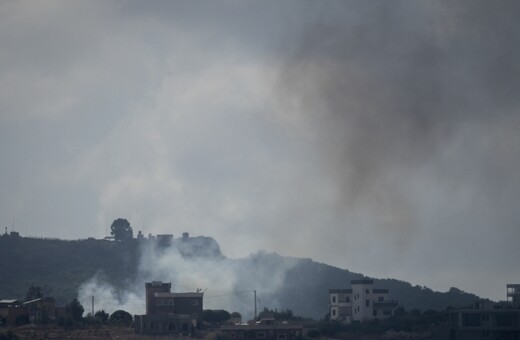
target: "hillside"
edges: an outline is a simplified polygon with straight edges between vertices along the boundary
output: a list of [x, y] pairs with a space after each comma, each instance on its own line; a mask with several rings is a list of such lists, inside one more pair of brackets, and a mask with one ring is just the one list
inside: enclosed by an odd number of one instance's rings
[[[192, 237], [184, 239], [176, 239], [166, 244], [154, 244], [153, 256], [145, 249], [153, 241], [143, 240], [133, 240], [123, 243], [92, 239], [72, 241], [3, 236], [0, 239], [0, 299], [13, 298], [23, 299], [28, 287], [35, 285], [42, 287], [44, 295], [55, 297], [62, 305], [77, 296], [79, 287], [85, 282], [95, 276], [101, 277], [103, 281], [118, 290], [123, 291], [132, 285], [141, 287], [144, 280], [161, 279], [165, 278], [144, 276], [141, 266], [142, 258], [146, 257], [149, 264], [161, 263], [166, 271], [182, 270], [165, 256], [173, 250], [189, 265], [190, 273], [178, 273], [184, 277], [199, 269], [193, 277], [204, 277], [208, 268], [214, 268], [212, 279], [216, 282], [220, 276], [233, 276], [232, 289], [237, 291], [246, 287], [255, 287], [259, 293], [259, 307], [282, 308], [292, 309], [295, 314], [317, 318], [325, 317], [328, 307], [328, 289], [333, 288], [348, 288], [350, 280], [362, 278], [363, 275], [306, 259], [293, 258], [261, 252], [242, 259], [227, 259], [221, 252], [218, 243], [210, 237]], [[453, 288], [448, 292], [442, 293], [394, 279], [375, 279], [375, 286], [390, 289], [390, 297], [397, 300], [408, 310], [416, 308], [423, 310], [430, 309], [443, 310], [450, 306], [457, 307], [469, 305], [479, 297]], [[210, 264], [203, 268], [204, 261]]]
[[[135, 280], [138, 272], [139, 259], [141, 255], [141, 247], [147, 240], [139, 242], [135, 239], [123, 243], [96, 239], [76, 240], [43, 239], [2, 235], [0, 239], [0, 298], [24, 298], [27, 290], [31, 285], [42, 286], [44, 296], [52, 296], [61, 304], [67, 303], [77, 296], [79, 287], [87, 280], [95, 275], [99, 275], [108, 283], [117, 288], [124, 288], [127, 283]], [[205, 237], [193, 237], [186, 240], [175, 239], [171, 244], [163, 244], [162, 247], [175, 246], [184, 257], [194, 256], [222, 257], [218, 244], [211, 238]]]

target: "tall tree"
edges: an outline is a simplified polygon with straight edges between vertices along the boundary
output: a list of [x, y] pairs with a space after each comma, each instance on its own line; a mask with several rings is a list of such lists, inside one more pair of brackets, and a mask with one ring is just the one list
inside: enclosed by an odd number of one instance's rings
[[77, 322], [82, 321], [83, 317], [82, 317], [84, 310], [83, 306], [81, 305], [77, 299], [73, 299], [67, 306], [66, 304], [66, 313], [72, 320], [77, 321]]
[[116, 240], [124, 241], [125, 240], [132, 239], [133, 237], [133, 231], [127, 219], [119, 218], [115, 220], [114, 220], [111, 226], [111, 235], [113, 235]]
[[122, 326], [128, 326], [132, 324], [133, 318], [131, 314], [123, 310], [118, 310], [116, 311], [110, 315], [109, 319], [109, 323], [113, 325]]

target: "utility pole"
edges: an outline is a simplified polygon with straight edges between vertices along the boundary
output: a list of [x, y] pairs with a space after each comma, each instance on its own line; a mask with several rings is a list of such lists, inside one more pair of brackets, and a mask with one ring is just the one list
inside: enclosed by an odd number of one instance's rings
[[256, 290], [254, 290], [254, 318], [256, 323], [257, 319], [256, 321], [257, 318], [257, 305]]
[[92, 310], [91, 317], [94, 317], [94, 296], [92, 296]]

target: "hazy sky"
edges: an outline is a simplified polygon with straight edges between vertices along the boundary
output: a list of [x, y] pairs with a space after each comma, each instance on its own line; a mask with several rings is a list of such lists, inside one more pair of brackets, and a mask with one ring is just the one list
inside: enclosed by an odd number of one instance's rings
[[299, 257], [306, 257], [376, 277], [393, 277], [445, 291], [452, 286], [493, 299], [505, 299], [505, 283], [520, 283], [520, 131], [520, 1], [122, 1], [0, 1], [0, 221], [2, 229], [13, 225], [22, 235], [67, 238], [103, 237], [114, 218], [128, 218], [135, 231], [214, 236], [228, 257], [242, 257], [261, 249]]

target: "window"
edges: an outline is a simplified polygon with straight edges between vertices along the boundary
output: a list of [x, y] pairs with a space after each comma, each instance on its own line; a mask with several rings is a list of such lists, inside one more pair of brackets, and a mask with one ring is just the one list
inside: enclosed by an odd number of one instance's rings
[[235, 332], [231, 332], [230, 336], [232, 337], [230, 338], [235, 338], [236, 337], [236, 333]]
[[350, 301], [350, 297], [346, 297], [346, 302], [349, 303]]
[[369, 307], [370, 305], [370, 301], [367, 299], [365, 303], [366, 307]]
[[256, 338], [265, 338], [266, 336], [265, 332], [257, 332], [256, 334]]
[[377, 311], [375, 308], [373, 311], [373, 316], [377, 316]]
[[365, 293], [368, 294], [369, 294], [369, 289], [366, 289]]
[[336, 296], [332, 296], [332, 303], [336, 303]]
[[392, 311], [390, 310], [383, 310], [383, 315], [388, 316], [392, 315]]
[[334, 308], [332, 311], [332, 315], [335, 316], [336, 316], [336, 311]]
[[378, 301], [381, 302], [385, 301], [384, 300], [384, 298], [385, 297], [382, 296], [378, 297]]
[[199, 301], [197, 300], [192, 300], [191, 303], [194, 307], [195, 306], [199, 305]]
[[280, 333], [277, 335], [277, 339], [282, 340], [287, 339], [287, 334], [285, 333]]

